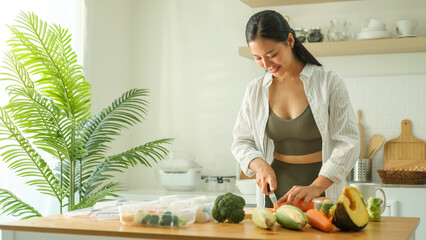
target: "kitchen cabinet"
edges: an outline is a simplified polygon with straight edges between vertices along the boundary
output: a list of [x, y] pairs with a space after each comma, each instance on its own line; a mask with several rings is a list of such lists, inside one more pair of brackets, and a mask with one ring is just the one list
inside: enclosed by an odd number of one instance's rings
[[196, 223], [180, 228], [146, 227], [131, 227], [122, 225], [118, 220], [96, 220], [86, 217], [67, 218], [61, 215], [55, 215], [46, 217], [36, 218], [14, 222], [0, 224], [2, 235], [4, 240], [51, 240], [56, 239], [69, 240], [78, 238], [80, 240], [91, 240], [108, 239], [112, 240], [137, 239], [206, 239], [214, 240], [237, 239], [290, 239], [297, 240], [320, 239], [340, 240], [363, 239], [382, 239], [391, 240], [414, 239], [415, 232], [419, 223], [419, 218], [383, 217], [381, 222], [370, 222], [361, 232], [347, 232], [337, 231], [330, 233], [325, 233], [312, 228], [308, 225], [301, 230], [297, 231], [282, 228], [277, 223], [271, 231], [258, 228], [252, 221], [246, 220], [238, 224], [224, 223], [219, 224], [214, 222], [202, 223]]
[[279, 6], [286, 5], [307, 4], [318, 3], [335, 2], [354, 1], [356, 0], [240, 0], [252, 8], [261, 7]]
[[411, 185], [389, 184], [384, 184], [380, 187], [385, 191], [387, 202], [389, 207], [393, 201], [395, 206], [390, 212], [389, 216], [407, 217], [405, 216], [414, 217], [419, 217], [421, 220], [420, 224], [416, 233], [416, 239], [426, 239], [426, 209], [424, 205], [426, 197], [426, 185]]

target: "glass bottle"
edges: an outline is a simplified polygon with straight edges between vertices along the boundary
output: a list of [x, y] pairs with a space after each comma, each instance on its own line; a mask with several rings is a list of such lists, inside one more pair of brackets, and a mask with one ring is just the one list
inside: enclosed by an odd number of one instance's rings
[[331, 27], [330, 27], [327, 35], [329, 40], [332, 41], [345, 41], [349, 39], [351, 35], [350, 24], [350, 23], [343, 19], [335, 19], [330, 21]]

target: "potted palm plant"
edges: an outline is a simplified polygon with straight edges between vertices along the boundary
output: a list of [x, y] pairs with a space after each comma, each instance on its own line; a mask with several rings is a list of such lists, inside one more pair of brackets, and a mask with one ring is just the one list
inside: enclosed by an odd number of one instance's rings
[[[67, 30], [57, 25], [49, 25], [32, 13], [21, 12], [18, 16], [16, 25], [9, 26], [13, 37], [7, 42], [10, 50], [6, 53], [3, 80], [10, 82], [6, 89], [10, 97], [9, 104], [0, 108], [0, 164], [5, 164], [19, 176], [24, 178], [29, 187], [34, 187], [42, 194], [53, 196], [59, 202], [60, 212], [65, 208], [71, 210], [88, 207], [107, 197], [117, 197], [116, 191], [119, 183], [113, 181], [112, 174], [140, 164], [151, 166], [150, 162], [161, 160], [168, 152], [164, 145], [171, 143], [172, 139], [166, 138], [146, 143], [113, 155], [107, 155], [108, 146], [122, 130], [140, 122], [146, 114], [148, 89], [131, 89], [118, 98], [110, 105], [97, 114], [91, 116], [91, 86], [84, 78], [83, 69], [77, 62], [77, 57], [70, 44], [71, 36]], [[7, 189], [0, 188], [0, 213], [26, 218], [41, 216], [40, 212]], [[47, 158], [53, 159], [58, 165], [54, 166], [47, 164]]]

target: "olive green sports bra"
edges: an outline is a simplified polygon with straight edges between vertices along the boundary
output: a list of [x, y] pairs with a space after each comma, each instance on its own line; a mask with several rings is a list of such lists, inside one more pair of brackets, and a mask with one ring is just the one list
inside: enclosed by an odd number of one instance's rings
[[271, 107], [265, 131], [266, 135], [274, 141], [275, 149], [276, 152], [284, 155], [303, 155], [317, 152], [322, 150], [322, 141], [320, 133], [314, 119], [309, 103], [304, 112], [296, 118], [287, 120], [279, 117], [273, 112]]

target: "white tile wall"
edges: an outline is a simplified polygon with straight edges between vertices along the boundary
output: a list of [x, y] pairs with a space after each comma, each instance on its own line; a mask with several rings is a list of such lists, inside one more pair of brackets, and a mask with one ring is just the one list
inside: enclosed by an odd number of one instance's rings
[[[371, 135], [378, 133], [386, 137], [386, 141], [390, 140], [399, 136], [401, 131], [401, 121], [408, 118], [412, 123], [412, 132], [413, 136], [426, 141], [426, 74], [417, 74], [415, 75], [381, 76], [355, 77], [346, 77], [345, 79], [350, 97], [356, 112], [359, 108], [362, 112], [362, 122], [365, 127], [366, 141], [367, 145]], [[376, 170], [383, 168], [383, 146], [373, 159], [373, 182], [381, 182]]]

